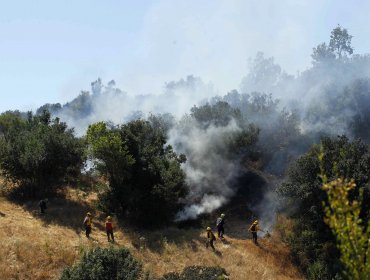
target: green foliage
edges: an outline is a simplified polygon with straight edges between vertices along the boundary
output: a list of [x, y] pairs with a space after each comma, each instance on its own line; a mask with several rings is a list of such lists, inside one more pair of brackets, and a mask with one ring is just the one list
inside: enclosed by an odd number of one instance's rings
[[313, 60], [314, 64], [323, 63], [328, 63], [332, 62], [336, 59], [341, 59], [353, 53], [353, 49], [351, 43], [352, 36], [348, 34], [347, 29], [343, 28], [339, 25], [332, 30], [330, 38], [329, 44], [323, 43], [319, 44], [316, 48], [313, 48], [313, 53], [311, 56]]
[[104, 248], [97, 248], [84, 253], [80, 261], [75, 265], [64, 270], [59, 280], [110, 280], [114, 279], [119, 280], [139, 280], [142, 275], [142, 264], [135, 260], [127, 249], [123, 248], [116, 249], [112, 248], [102, 249]]
[[0, 136], [0, 167], [2, 175], [24, 187], [27, 195], [35, 195], [36, 191], [41, 192], [46, 192], [51, 190], [69, 175], [75, 175], [79, 172], [83, 162], [83, 158], [84, 146], [81, 140], [74, 137], [73, 130], [67, 128], [66, 124], [59, 121], [59, 119], [51, 119], [50, 115], [46, 110], [42, 115], [34, 116], [30, 112], [27, 119], [23, 119], [17, 114], [10, 117], [8, 113], [0, 115], [0, 124], [8, 123], [3, 128], [3, 137]]
[[362, 200], [362, 193], [363, 189], [360, 190], [359, 200], [350, 200], [351, 193], [357, 188], [354, 180], [349, 181], [341, 178], [328, 182], [325, 177], [323, 188], [326, 192], [328, 196], [328, 201], [325, 205], [325, 220], [333, 232], [338, 243], [337, 245], [340, 252], [340, 259], [345, 267], [345, 274], [348, 279], [359, 280], [370, 279], [370, 246], [369, 242], [370, 230], [370, 222], [364, 223], [360, 217]]
[[[322, 166], [322, 171], [327, 175], [329, 180], [333, 180], [338, 176], [342, 176], [355, 179], [358, 184], [352, 194], [353, 198], [359, 195], [360, 189], [364, 189], [364, 203], [361, 209], [361, 217], [364, 218], [368, 216], [370, 199], [368, 190], [370, 165], [370, 154], [366, 145], [360, 141], [356, 141], [350, 142], [346, 137], [342, 136], [335, 139], [327, 138], [323, 138], [321, 142], [322, 148], [319, 146], [314, 146], [304, 155], [299, 158], [295, 163], [291, 165], [287, 173], [287, 178], [279, 188], [279, 193], [284, 200], [283, 202], [291, 218], [296, 220], [292, 235], [289, 239], [293, 256], [304, 272], [308, 275], [316, 270], [312, 267], [315, 261], [319, 261], [325, 264], [328, 270], [328, 274], [332, 277], [342, 269], [339, 260], [339, 253], [335, 246], [335, 239], [329, 228], [324, 222], [325, 213], [323, 208], [322, 201], [327, 202], [327, 195], [321, 187], [322, 183], [320, 176], [321, 172], [320, 166]], [[322, 164], [320, 164], [319, 155], [322, 154]]]
[[178, 155], [173, 151], [171, 146], [167, 145], [164, 130], [155, 128], [148, 121], [136, 120], [118, 127], [109, 127], [104, 123], [97, 123], [89, 126], [87, 133], [90, 154], [96, 159], [96, 164], [101, 173], [109, 179], [109, 189], [101, 197], [102, 204], [106, 210], [116, 211], [130, 218], [133, 222], [147, 226], [156, 226], [171, 221], [180, 207], [179, 199], [184, 197], [188, 191], [185, 182], [185, 175], [179, 165], [186, 160], [185, 155]]
[[350, 55], [353, 53], [353, 49], [351, 46], [351, 42], [352, 36], [348, 34], [348, 33], [347, 29], [343, 28], [339, 25], [337, 27], [333, 29], [331, 33], [329, 45], [329, 49], [334, 53], [335, 53], [338, 58], [341, 58], [342, 56], [347, 54]]
[[239, 110], [232, 108], [229, 104], [225, 102], [220, 101], [213, 105], [207, 104], [200, 107], [194, 106], [191, 110], [191, 116], [196, 119], [199, 124], [206, 128], [210, 125], [221, 126], [225, 126], [233, 119], [240, 121], [241, 119], [241, 114]]
[[217, 267], [192, 266], [188, 267], [187, 267], [180, 273], [169, 273], [165, 275], [161, 278], [158, 280], [217, 280], [228, 279], [227, 276], [226, 272], [223, 268]]

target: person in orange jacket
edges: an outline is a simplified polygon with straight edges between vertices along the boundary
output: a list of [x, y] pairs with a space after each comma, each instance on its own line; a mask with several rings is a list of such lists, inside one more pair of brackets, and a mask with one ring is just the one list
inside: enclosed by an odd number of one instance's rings
[[114, 242], [114, 238], [113, 229], [112, 219], [111, 216], [108, 216], [105, 223], [105, 226], [108, 239], [108, 242]]

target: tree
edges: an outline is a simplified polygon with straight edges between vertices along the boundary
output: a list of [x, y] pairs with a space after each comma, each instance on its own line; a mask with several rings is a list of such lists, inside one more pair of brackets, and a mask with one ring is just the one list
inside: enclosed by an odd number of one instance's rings
[[[361, 209], [360, 216], [362, 219], [366, 220], [369, 214], [369, 206], [370, 198], [369, 194], [370, 154], [367, 145], [359, 140], [350, 142], [344, 135], [336, 139], [332, 139], [327, 137], [321, 140], [321, 146], [315, 145], [305, 154], [298, 159], [295, 163], [290, 166], [287, 173], [287, 178], [279, 188], [279, 194], [283, 198], [283, 202], [289, 215], [294, 221], [294, 227], [289, 241], [294, 259], [308, 276], [310, 271], [319, 269], [314, 267], [315, 262], [320, 264], [319, 268], [325, 269], [327, 277], [334, 277], [336, 273], [340, 272], [342, 268], [339, 258], [339, 252], [336, 248], [335, 243], [335, 238], [330, 229], [324, 221], [325, 213], [322, 202], [328, 202], [326, 192], [321, 188], [322, 184], [320, 174], [327, 174], [328, 180], [333, 180], [339, 176], [347, 178], [355, 178], [357, 186], [351, 194], [356, 199], [363, 188], [364, 202]], [[319, 159], [320, 154], [323, 154], [321, 161]]]
[[325, 43], [321, 43], [315, 48], [313, 48], [313, 53], [311, 56], [313, 60], [314, 63], [326, 62], [326, 63], [334, 60], [336, 57], [331, 48]]
[[97, 167], [109, 181], [109, 187], [100, 200], [106, 211], [115, 211], [129, 218], [135, 223], [146, 226], [157, 226], [172, 221], [176, 212], [180, 209], [179, 199], [184, 197], [187, 193], [187, 187], [185, 183], [185, 175], [179, 165], [186, 160], [185, 155], [177, 155], [170, 145], [166, 145], [166, 138], [163, 130], [154, 128], [149, 121], [136, 120], [120, 126], [108, 128], [105, 123], [97, 123], [89, 126], [87, 133], [90, 155], [96, 159]]
[[351, 45], [351, 40], [353, 36], [349, 35], [347, 29], [343, 28], [339, 25], [332, 30], [330, 38], [329, 44], [323, 43], [319, 44], [316, 48], [313, 48], [313, 54], [311, 55], [314, 64], [326, 63], [335, 61], [335, 59], [341, 59], [348, 56], [353, 54], [353, 49]]
[[246, 77], [243, 78], [241, 85], [242, 92], [251, 92], [256, 91], [269, 93], [279, 82], [284, 76], [280, 66], [274, 62], [274, 57], [265, 58], [263, 52], [258, 52], [253, 60], [249, 60], [250, 64], [250, 68], [249, 72]]
[[350, 55], [353, 53], [353, 49], [351, 46], [351, 40], [353, 36], [349, 35], [347, 29], [343, 28], [339, 25], [337, 27], [333, 29], [331, 33], [329, 45], [329, 49], [340, 59], [344, 55]]
[[[3, 176], [25, 188], [27, 195], [35, 196], [37, 192], [47, 192], [52, 191], [54, 187], [58, 186], [68, 175], [74, 176], [79, 173], [83, 163], [84, 146], [81, 140], [75, 137], [72, 129], [68, 129], [67, 125], [57, 118], [52, 120], [48, 111], [44, 111], [41, 115], [35, 116], [30, 112], [26, 120], [19, 119], [12, 122], [8, 127], [3, 137], [0, 136], [0, 169]], [[5, 115], [2, 115], [0, 119], [3, 120]]]

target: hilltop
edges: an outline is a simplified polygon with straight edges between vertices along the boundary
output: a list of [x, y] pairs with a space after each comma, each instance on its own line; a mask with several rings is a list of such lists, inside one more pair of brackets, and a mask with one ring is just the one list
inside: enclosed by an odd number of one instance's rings
[[[87, 240], [81, 228], [81, 222], [85, 212], [92, 208], [94, 201], [94, 194], [88, 194], [80, 190], [68, 189], [65, 197], [52, 199], [46, 215], [42, 216], [38, 213], [37, 201], [31, 201], [21, 204], [12, 202], [3, 197], [0, 198], [0, 237], [2, 244], [0, 251], [0, 269], [2, 273], [1, 279], [57, 279], [65, 266], [73, 264], [79, 257], [82, 252], [96, 246], [109, 247], [103, 228], [103, 216], [98, 212], [94, 212], [95, 217], [93, 228], [92, 240]], [[259, 247], [255, 246], [249, 238], [246, 229], [247, 225], [237, 218], [230, 220], [227, 228], [226, 243], [216, 242], [217, 253], [213, 253], [204, 246], [204, 232], [200, 227], [184, 228], [180, 229], [174, 227], [153, 231], [144, 231], [121, 225], [115, 232], [117, 243], [113, 246], [125, 246], [139, 259], [144, 263], [144, 268], [159, 276], [171, 271], [181, 271], [185, 266], [194, 265], [221, 266], [225, 268], [230, 275], [230, 279], [303, 279], [289, 260], [289, 249], [274, 233], [270, 239], [261, 239]], [[139, 240], [141, 236], [146, 238], [145, 244]]]

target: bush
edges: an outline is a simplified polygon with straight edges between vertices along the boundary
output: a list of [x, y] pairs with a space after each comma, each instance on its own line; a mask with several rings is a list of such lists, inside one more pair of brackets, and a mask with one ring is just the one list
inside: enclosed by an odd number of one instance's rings
[[65, 269], [61, 275], [60, 280], [110, 280], [114, 279], [119, 280], [138, 280], [142, 275], [142, 264], [135, 260], [127, 249], [123, 248], [116, 249], [112, 248], [105, 249], [101, 248], [96, 248], [91, 251], [84, 253], [79, 263], [71, 267]]
[[227, 279], [227, 275], [225, 270], [223, 268], [217, 267], [213, 267], [193, 266], [189, 266], [184, 269], [182, 273], [169, 273], [165, 275], [161, 278], [158, 280], [218, 280]]

